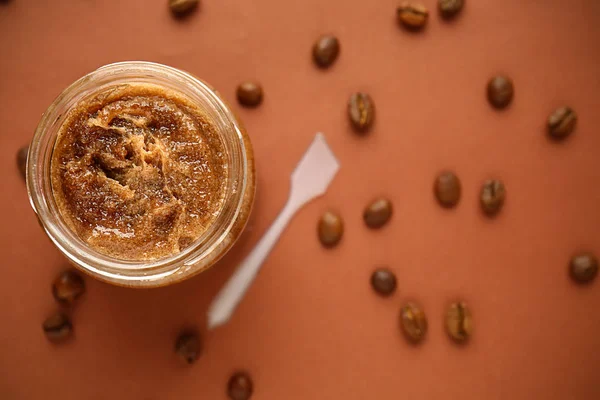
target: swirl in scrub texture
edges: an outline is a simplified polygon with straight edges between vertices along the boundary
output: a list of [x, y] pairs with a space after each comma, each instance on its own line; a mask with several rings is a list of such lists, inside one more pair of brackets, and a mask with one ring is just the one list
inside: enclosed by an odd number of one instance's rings
[[51, 174], [53, 193], [62, 218], [73, 231], [92, 248], [101, 253], [123, 260], [153, 260], [178, 253], [202, 235], [214, 221], [223, 206], [228, 175], [225, 150], [214, 125], [201, 110], [187, 99], [164, 88], [152, 85], [133, 84], [114, 87], [91, 99], [83, 102], [69, 112], [59, 132], [52, 159]]

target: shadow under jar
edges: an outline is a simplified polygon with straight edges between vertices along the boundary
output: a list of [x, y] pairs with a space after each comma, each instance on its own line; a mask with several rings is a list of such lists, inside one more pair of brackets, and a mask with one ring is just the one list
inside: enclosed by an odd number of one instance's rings
[[159, 287], [184, 280], [211, 267], [229, 250], [243, 230], [251, 212], [255, 189], [254, 161], [251, 143], [240, 122], [214, 89], [188, 73], [163, 65], [145, 62], [124, 62], [104, 66], [80, 79], [64, 90], [44, 114], [32, 140], [27, 168], [27, 185], [31, 204], [48, 236], [63, 254], [78, 268], [103, 281], [126, 287]]

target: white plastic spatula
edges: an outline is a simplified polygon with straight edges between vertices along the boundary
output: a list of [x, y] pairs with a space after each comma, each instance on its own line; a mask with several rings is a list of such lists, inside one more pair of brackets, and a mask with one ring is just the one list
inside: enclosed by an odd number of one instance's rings
[[323, 134], [317, 133], [313, 141], [292, 173], [290, 194], [287, 203], [276, 219], [252, 251], [240, 265], [236, 271], [214, 299], [208, 311], [208, 328], [212, 329], [225, 323], [229, 320], [233, 312], [254, 279], [264, 261], [276, 243], [285, 228], [294, 215], [304, 204], [325, 193], [330, 183], [339, 169], [339, 164], [325, 140]]

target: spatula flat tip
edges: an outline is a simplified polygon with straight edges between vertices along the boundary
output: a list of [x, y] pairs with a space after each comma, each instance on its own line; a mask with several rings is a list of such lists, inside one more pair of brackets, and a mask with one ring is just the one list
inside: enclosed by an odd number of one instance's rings
[[304, 189], [316, 194], [322, 194], [327, 188], [340, 168], [339, 162], [331, 149], [322, 133], [317, 133], [311, 144], [294, 171], [292, 175], [292, 179], [293, 183]]

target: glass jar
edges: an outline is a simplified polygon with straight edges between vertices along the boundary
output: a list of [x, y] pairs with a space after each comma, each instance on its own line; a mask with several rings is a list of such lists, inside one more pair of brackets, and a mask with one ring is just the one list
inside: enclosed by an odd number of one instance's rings
[[[30, 202], [45, 232], [60, 251], [78, 268], [103, 281], [121, 286], [142, 288], [163, 286], [184, 280], [211, 267], [229, 250], [241, 233], [248, 219], [253, 204], [255, 189], [255, 176], [253, 152], [250, 141], [242, 125], [215, 89], [190, 74], [168, 66], [146, 62], [123, 62], [104, 66], [76, 81], [62, 92], [44, 114], [37, 128], [29, 150], [27, 169], [27, 185]], [[117, 259], [98, 252], [81, 239], [67, 225], [61, 216], [52, 191], [51, 178], [51, 167], [52, 155], [59, 131], [69, 112], [81, 102], [101, 94], [115, 87], [133, 83], [157, 85], [186, 97], [204, 111], [215, 127], [226, 151], [228, 173], [223, 206], [213, 222], [201, 236], [181, 252], [161, 259], [149, 261], [130, 261]]]

